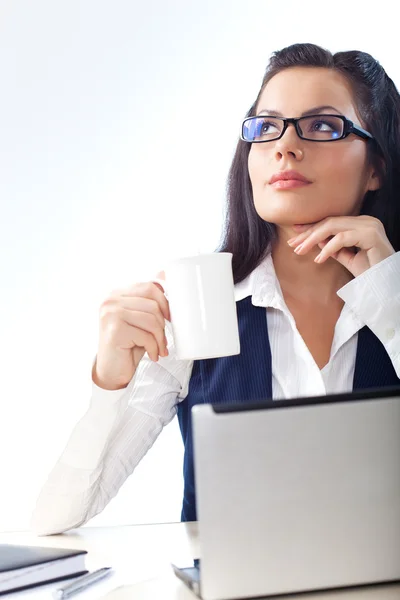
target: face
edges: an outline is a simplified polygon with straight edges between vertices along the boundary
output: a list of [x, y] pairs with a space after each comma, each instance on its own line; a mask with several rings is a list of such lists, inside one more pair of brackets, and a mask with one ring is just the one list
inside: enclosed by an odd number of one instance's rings
[[[253, 143], [247, 160], [255, 207], [261, 219], [277, 224], [278, 229], [291, 229], [293, 225], [314, 223], [329, 216], [358, 215], [365, 192], [379, 188], [378, 176], [367, 163], [367, 142], [352, 133], [345, 139], [329, 142], [319, 142], [307, 141], [299, 138], [293, 124], [289, 125], [281, 139], [264, 143]], [[256, 115], [277, 111], [284, 117], [299, 117], [312, 108], [314, 114], [341, 114], [365, 129], [365, 124], [358, 118], [351, 88], [347, 80], [340, 74], [330, 69], [307, 67], [293, 67], [280, 72], [269, 81], [263, 91], [256, 108]], [[303, 185], [275, 183], [270, 183], [271, 176], [285, 170], [295, 170], [310, 182]]]

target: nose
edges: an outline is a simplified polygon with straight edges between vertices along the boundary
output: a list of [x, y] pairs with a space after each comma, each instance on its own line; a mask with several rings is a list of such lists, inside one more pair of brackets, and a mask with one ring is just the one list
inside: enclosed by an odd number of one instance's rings
[[275, 155], [277, 160], [281, 160], [282, 158], [287, 157], [293, 158], [297, 161], [301, 161], [304, 156], [303, 144], [301, 138], [297, 134], [295, 127], [293, 123], [289, 123], [287, 128], [283, 135], [280, 139], [275, 142]]

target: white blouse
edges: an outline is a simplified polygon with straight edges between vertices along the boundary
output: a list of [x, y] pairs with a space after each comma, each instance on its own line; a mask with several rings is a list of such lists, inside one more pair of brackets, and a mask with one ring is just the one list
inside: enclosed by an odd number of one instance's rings
[[[172, 420], [177, 411], [177, 404], [187, 396], [193, 361], [178, 360], [175, 355], [173, 335], [170, 323], [166, 322], [169, 357], [161, 357], [156, 364], [145, 353], [129, 385], [121, 390], [110, 391], [102, 389], [92, 382], [92, 395], [86, 412], [74, 428], [65, 449], [53, 468], [39, 495], [31, 521], [31, 530], [42, 535], [62, 532], [81, 525], [103, 510], [154, 443], [164, 426]], [[245, 280], [235, 286], [236, 302], [251, 295], [253, 305], [265, 307], [272, 357], [272, 386], [273, 400], [352, 391], [356, 355], [358, 332], [364, 325], [368, 326], [383, 344], [391, 360], [397, 375], [400, 379], [400, 253], [399, 251], [352, 280], [336, 292], [345, 303], [335, 328], [329, 363], [320, 370], [298, 331], [293, 317], [285, 303], [270, 254]]]

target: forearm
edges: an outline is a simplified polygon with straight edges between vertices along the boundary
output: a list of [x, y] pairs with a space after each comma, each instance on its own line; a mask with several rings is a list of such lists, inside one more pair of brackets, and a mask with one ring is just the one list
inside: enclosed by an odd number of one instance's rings
[[176, 415], [176, 405], [181, 388], [180, 381], [160, 365], [145, 359], [126, 389], [115, 391], [102, 390], [94, 385], [89, 409], [74, 428], [65, 449], [50, 474], [39, 495], [31, 521], [31, 528], [38, 534], [58, 533], [81, 525], [102, 511], [156, 440], [162, 429]]

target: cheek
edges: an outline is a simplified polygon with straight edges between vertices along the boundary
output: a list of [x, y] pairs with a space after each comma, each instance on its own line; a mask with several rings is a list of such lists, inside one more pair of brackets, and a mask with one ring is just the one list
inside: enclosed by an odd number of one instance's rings
[[248, 157], [248, 171], [251, 182], [253, 185], [254, 171], [254, 152], [253, 154], [252, 149], [251, 147]]
[[349, 144], [347, 147], [343, 145], [330, 149], [330, 153], [316, 153], [313, 171], [316, 175], [319, 184], [329, 193], [330, 191], [336, 195], [339, 189], [342, 196], [354, 200], [363, 189], [365, 184], [366, 158], [365, 149], [358, 146]]
[[260, 152], [252, 146], [249, 153], [248, 160], [248, 170], [250, 179], [253, 187], [264, 183], [267, 171], [266, 170], [266, 163], [265, 156]]

